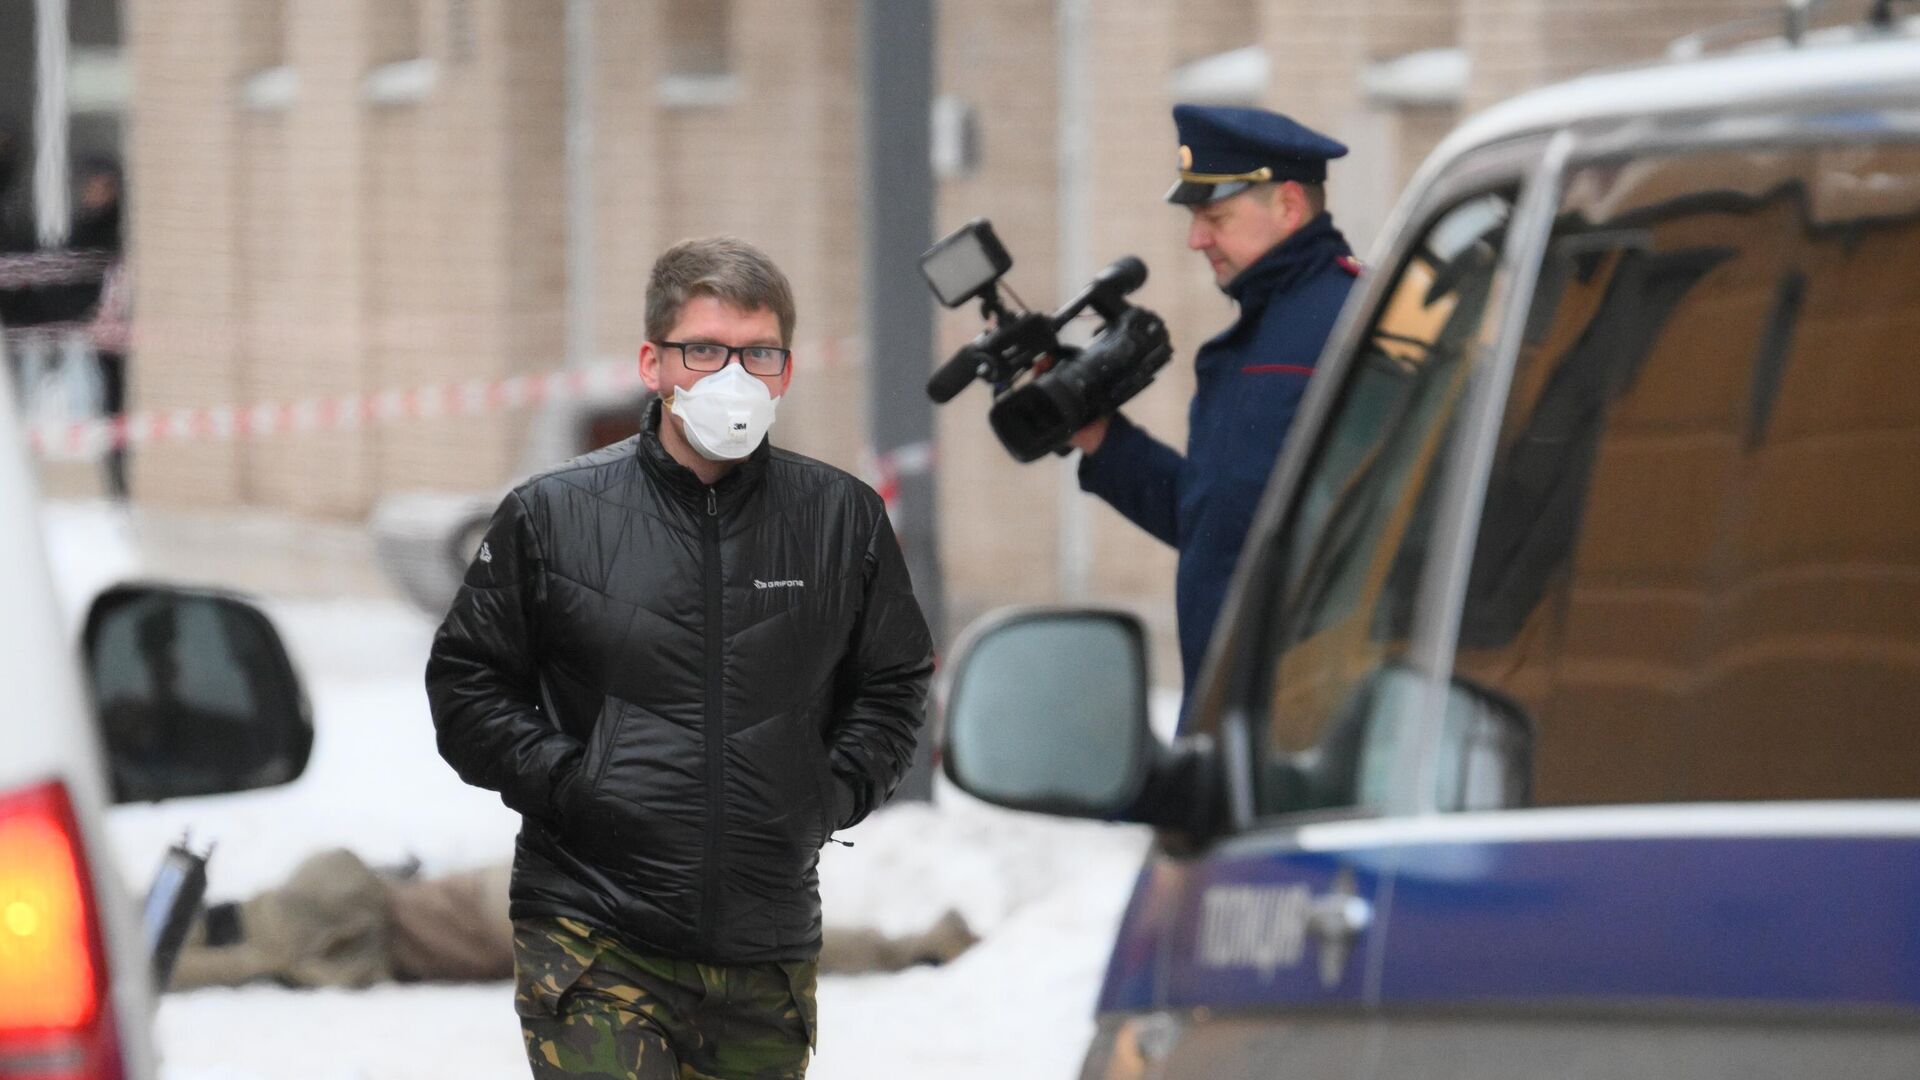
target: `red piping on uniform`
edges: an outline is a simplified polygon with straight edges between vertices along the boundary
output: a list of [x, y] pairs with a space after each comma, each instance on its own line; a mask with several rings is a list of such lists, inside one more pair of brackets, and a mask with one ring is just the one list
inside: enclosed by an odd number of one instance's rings
[[1314, 369], [1309, 366], [1289, 364], [1264, 364], [1244, 366], [1241, 371], [1246, 374], [1263, 374], [1270, 373], [1293, 374], [1308, 376], [1313, 375]]

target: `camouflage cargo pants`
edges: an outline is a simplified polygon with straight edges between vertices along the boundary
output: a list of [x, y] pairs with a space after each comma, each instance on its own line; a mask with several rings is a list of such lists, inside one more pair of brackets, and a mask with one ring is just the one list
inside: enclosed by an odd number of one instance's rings
[[811, 961], [737, 965], [711, 965], [635, 953], [582, 923], [566, 919], [522, 919], [514, 921], [515, 1000], [534, 1080], [800, 1080], [806, 1073], [814, 1032], [817, 964]]

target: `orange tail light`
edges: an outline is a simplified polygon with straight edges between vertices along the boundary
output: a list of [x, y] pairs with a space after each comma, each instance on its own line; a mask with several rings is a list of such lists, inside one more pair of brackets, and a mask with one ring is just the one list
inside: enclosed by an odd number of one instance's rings
[[73, 1078], [119, 1076], [120, 1067], [104, 1005], [104, 960], [85, 852], [69, 798], [62, 784], [48, 783], [0, 795], [0, 1077]]

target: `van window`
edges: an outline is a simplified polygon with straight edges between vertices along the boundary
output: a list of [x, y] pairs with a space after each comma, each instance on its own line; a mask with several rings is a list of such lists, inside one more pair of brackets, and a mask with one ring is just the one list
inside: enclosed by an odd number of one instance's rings
[[1598, 165], [1570, 175], [1515, 372], [1472, 564], [1453, 687], [1457, 703], [1489, 702], [1517, 717], [1535, 805], [1920, 797], [1920, 360], [1920, 149], [1885, 146], [1721, 152]]
[[1395, 704], [1415, 683], [1397, 664], [1406, 649], [1430, 502], [1454, 413], [1494, 321], [1488, 318], [1498, 253], [1513, 202], [1508, 194], [1488, 194], [1465, 201], [1440, 215], [1399, 270], [1359, 354], [1348, 369], [1281, 537], [1282, 592], [1264, 634], [1267, 667], [1257, 680], [1255, 715], [1265, 717], [1257, 791], [1262, 814], [1374, 804], [1384, 788], [1394, 731], [1380, 720], [1405, 712]]

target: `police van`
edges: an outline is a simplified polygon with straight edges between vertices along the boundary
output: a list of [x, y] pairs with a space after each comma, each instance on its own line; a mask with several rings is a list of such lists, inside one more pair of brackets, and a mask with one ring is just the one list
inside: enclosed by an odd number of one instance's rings
[[143, 911], [117, 874], [104, 825], [105, 808], [113, 802], [238, 791], [292, 780], [304, 767], [312, 739], [311, 715], [287, 653], [264, 615], [237, 598], [199, 590], [123, 585], [94, 601], [78, 652], [58, 607], [42, 544], [34, 483], [6, 380], [0, 382], [0, 651], [0, 1077], [28, 1080], [148, 1080], [156, 1074], [150, 1031], [157, 983], [200, 894], [174, 875], [159, 875]]
[[1920, 38], [1876, 9], [1875, 24], [1560, 84], [1489, 110], [1447, 138], [1418, 175], [1329, 343], [1249, 539], [1181, 735], [1167, 746], [1148, 731], [1145, 635], [1130, 616], [1098, 610], [1012, 611], [975, 630], [944, 681], [946, 770], [962, 788], [1003, 806], [1160, 826], [1110, 956], [1085, 1078], [1920, 1077]]

